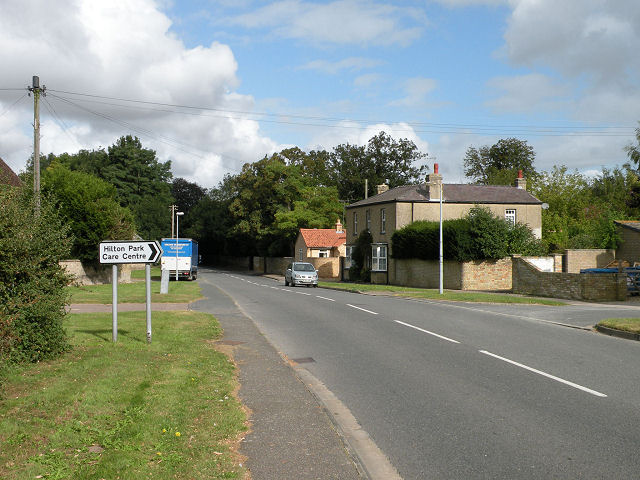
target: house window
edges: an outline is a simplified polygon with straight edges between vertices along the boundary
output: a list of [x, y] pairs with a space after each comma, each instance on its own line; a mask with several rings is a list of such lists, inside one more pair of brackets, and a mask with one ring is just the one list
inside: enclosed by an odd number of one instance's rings
[[303, 250], [301, 247], [298, 252], [298, 258], [299, 256], [298, 260], [300, 261], [303, 261], [304, 257], [303, 256]]
[[506, 209], [505, 212], [505, 220], [513, 226], [516, 222], [516, 210], [514, 209]]
[[366, 211], [366, 229], [369, 231], [371, 231], [371, 218], [370, 211], [368, 208]]
[[357, 212], [354, 212], [353, 215], [353, 222], [354, 224], [353, 235], [356, 236], [358, 235], [358, 221]]
[[380, 212], [380, 233], [382, 234], [386, 233], [386, 213], [384, 208], [382, 208]]
[[345, 255], [344, 268], [349, 269], [351, 266], [352, 252], [353, 246], [346, 246], [346, 251]]
[[387, 244], [372, 244], [372, 260], [371, 271], [387, 271]]
[[320, 249], [318, 255], [319, 258], [329, 258], [330, 254], [330, 250], [328, 249]]

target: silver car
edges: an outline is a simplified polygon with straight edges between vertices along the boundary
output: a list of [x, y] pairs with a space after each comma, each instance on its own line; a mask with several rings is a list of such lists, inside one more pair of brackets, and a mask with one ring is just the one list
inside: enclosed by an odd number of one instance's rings
[[316, 287], [318, 286], [318, 274], [315, 268], [311, 263], [301, 262], [294, 262], [289, 264], [285, 272], [285, 287], [290, 285], [294, 287], [297, 285], [304, 285]]

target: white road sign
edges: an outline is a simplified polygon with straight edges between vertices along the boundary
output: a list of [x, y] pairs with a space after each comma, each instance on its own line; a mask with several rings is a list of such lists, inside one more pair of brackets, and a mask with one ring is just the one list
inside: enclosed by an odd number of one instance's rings
[[99, 261], [103, 264], [151, 263], [154, 263], [160, 256], [162, 251], [158, 243], [154, 241], [106, 241], [99, 244]]

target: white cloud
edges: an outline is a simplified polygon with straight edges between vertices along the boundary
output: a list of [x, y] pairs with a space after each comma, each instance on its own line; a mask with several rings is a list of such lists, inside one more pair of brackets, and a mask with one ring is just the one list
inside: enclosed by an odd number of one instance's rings
[[429, 78], [410, 78], [405, 81], [404, 88], [406, 96], [400, 99], [390, 102], [390, 106], [411, 107], [421, 106], [426, 101], [426, 97], [436, 88], [437, 84], [436, 80]]
[[[127, 104], [127, 108], [107, 104], [123, 104], [118, 101], [68, 95], [60, 91], [86, 93], [106, 97], [137, 99], [168, 104], [195, 105], [235, 111], [252, 111], [254, 98], [234, 93], [238, 86], [237, 63], [229, 47], [219, 43], [188, 48], [168, 30], [172, 24], [152, 0], [138, 0], [97, 2], [90, 0], [69, 0], [56, 2], [55, 8], [46, 0], [29, 1], [6, 0], [0, 3], [0, 62], [3, 66], [3, 87], [21, 87], [29, 84], [32, 75], [39, 75], [41, 83], [50, 89], [46, 99], [64, 123], [64, 127], [55, 122], [44, 104], [42, 108], [42, 152], [46, 154], [110, 145], [122, 134], [137, 134], [145, 147], [156, 149], [161, 160], [171, 159], [175, 174], [209, 187], [214, 186], [224, 173], [237, 170], [243, 164], [276, 149], [278, 145], [261, 134], [257, 122], [235, 115], [231, 118], [197, 109], [180, 110], [192, 115], [181, 115], [167, 111], [176, 108]], [[32, 107], [23, 101], [15, 111], [0, 118], [4, 127], [1, 135], [0, 154], [14, 169], [21, 170], [32, 152], [30, 128]], [[0, 95], [0, 113], [22, 93], [2, 91]], [[58, 97], [69, 98], [86, 110], [66, 103]], [[102, 117], [91, 114], [86, 109], [101, 113]], [[109, 122], [106, 117], [117, 120], [120, 124]]]
[[421, 36], [426, 20], [421, 10], [410, 8], [402, 8], [387, 4], [377, 3], [371, 0], [337, 0], [330, 3], [314, 3], [297, 0], [284, 0], [267, 5], [250, 13], [223, 20], [224, 22], [249, 28], [267, 28], [279, 37], [324, 44], [353, 44], [365, 46], [374, 45], [398, 45], [405, 46], [410, 44]]
[[335, 75], [344, 71], [358, 71], [375, 67], [381, 65], [383, 62], [379, 60], [359, 57], [349, 57], [336, 62], [332, 62], [324, 60], [314, 60], [300, 67], [300, 69], [309, 70], [314, 70], [331, 75]]
[[495, 77], [489, 81], [488, 86], [498, 92], [500, 96], [485, 102], [494, 110], [502, 113], [544, 111], [556, 109], [562, 101], [562, 108], [566, 107], [566, 97], [571, 93], [565, 85], [561, 85], [545, 75], [537, 73], [508, 77]]

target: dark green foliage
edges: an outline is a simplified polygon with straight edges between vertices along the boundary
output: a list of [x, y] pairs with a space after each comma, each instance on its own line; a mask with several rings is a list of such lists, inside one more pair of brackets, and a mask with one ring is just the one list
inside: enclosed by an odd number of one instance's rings
[[517, 177], [518, 171], [522, 170], [525, 178], [532, 180], [538, 176], [534, 167], [535, 151], [526, 141], [512, 138], [498, 140], [493, 146], [483, 146], [478, 149], [471, 147], [467, 149], [464, 160], [465, 176], [477, 183], [487, 185], [512, 185]]
[[[466, 261], [503, 258], [511, 254], [532, 255], [541, 255], [545, 253], [542, 243], [534, 237], [528, 226], [519, 223], [514, 226], [502, 219], [495, 217], [486, 209], [474, 207], [465, 218], [443, 221], [443, 256], [445, 260]], [[392, 257], [399, 259], [410, 259], [439, 260], [439, 222], [419, 221], [411, 224], [395, 232], [392, 237]]]
[[98, 263], [98, 246], [101, 241], [108, 240], [132, 239], [135, 231], [133, 223], [133, 216], [129, 210], [120, 206], [116, 199], [117, 195], [115, 187], [105, 181], [90, 174], [79, 171], [72, 171], [58, 163], [52, 163], [42, 174], [42, 192], [51, 194], [61, 216], [70, 228], [70, 233], [73, 237], [71, 255], [85, 263]]
[[69, 283], [69, 278], [59, 264], [60, 259], [68, 258], [71, 242], [66, 236], [68, 229], [62, 222], [52, 204], [45, 195], [41, 197], [40, 215], [34, 215], [34, 201], [28, 188], [0, 188], [0, 291], [0, 362], [38, 361], [53, 357], [67, 349], [68, 345], [62, 324], [67, 298], [64, 288]]
[[349, 269], [349, 277], [351, 281], [357, 281], [370, 282], [371, 276], [371, 271], [370, 267], [371, 259], [371, 246], [373, 239], [371, 234], [368, 230], [364, 230], [360, 234], [357, 239], [353, 248], [351, 258], [352, 265]]

